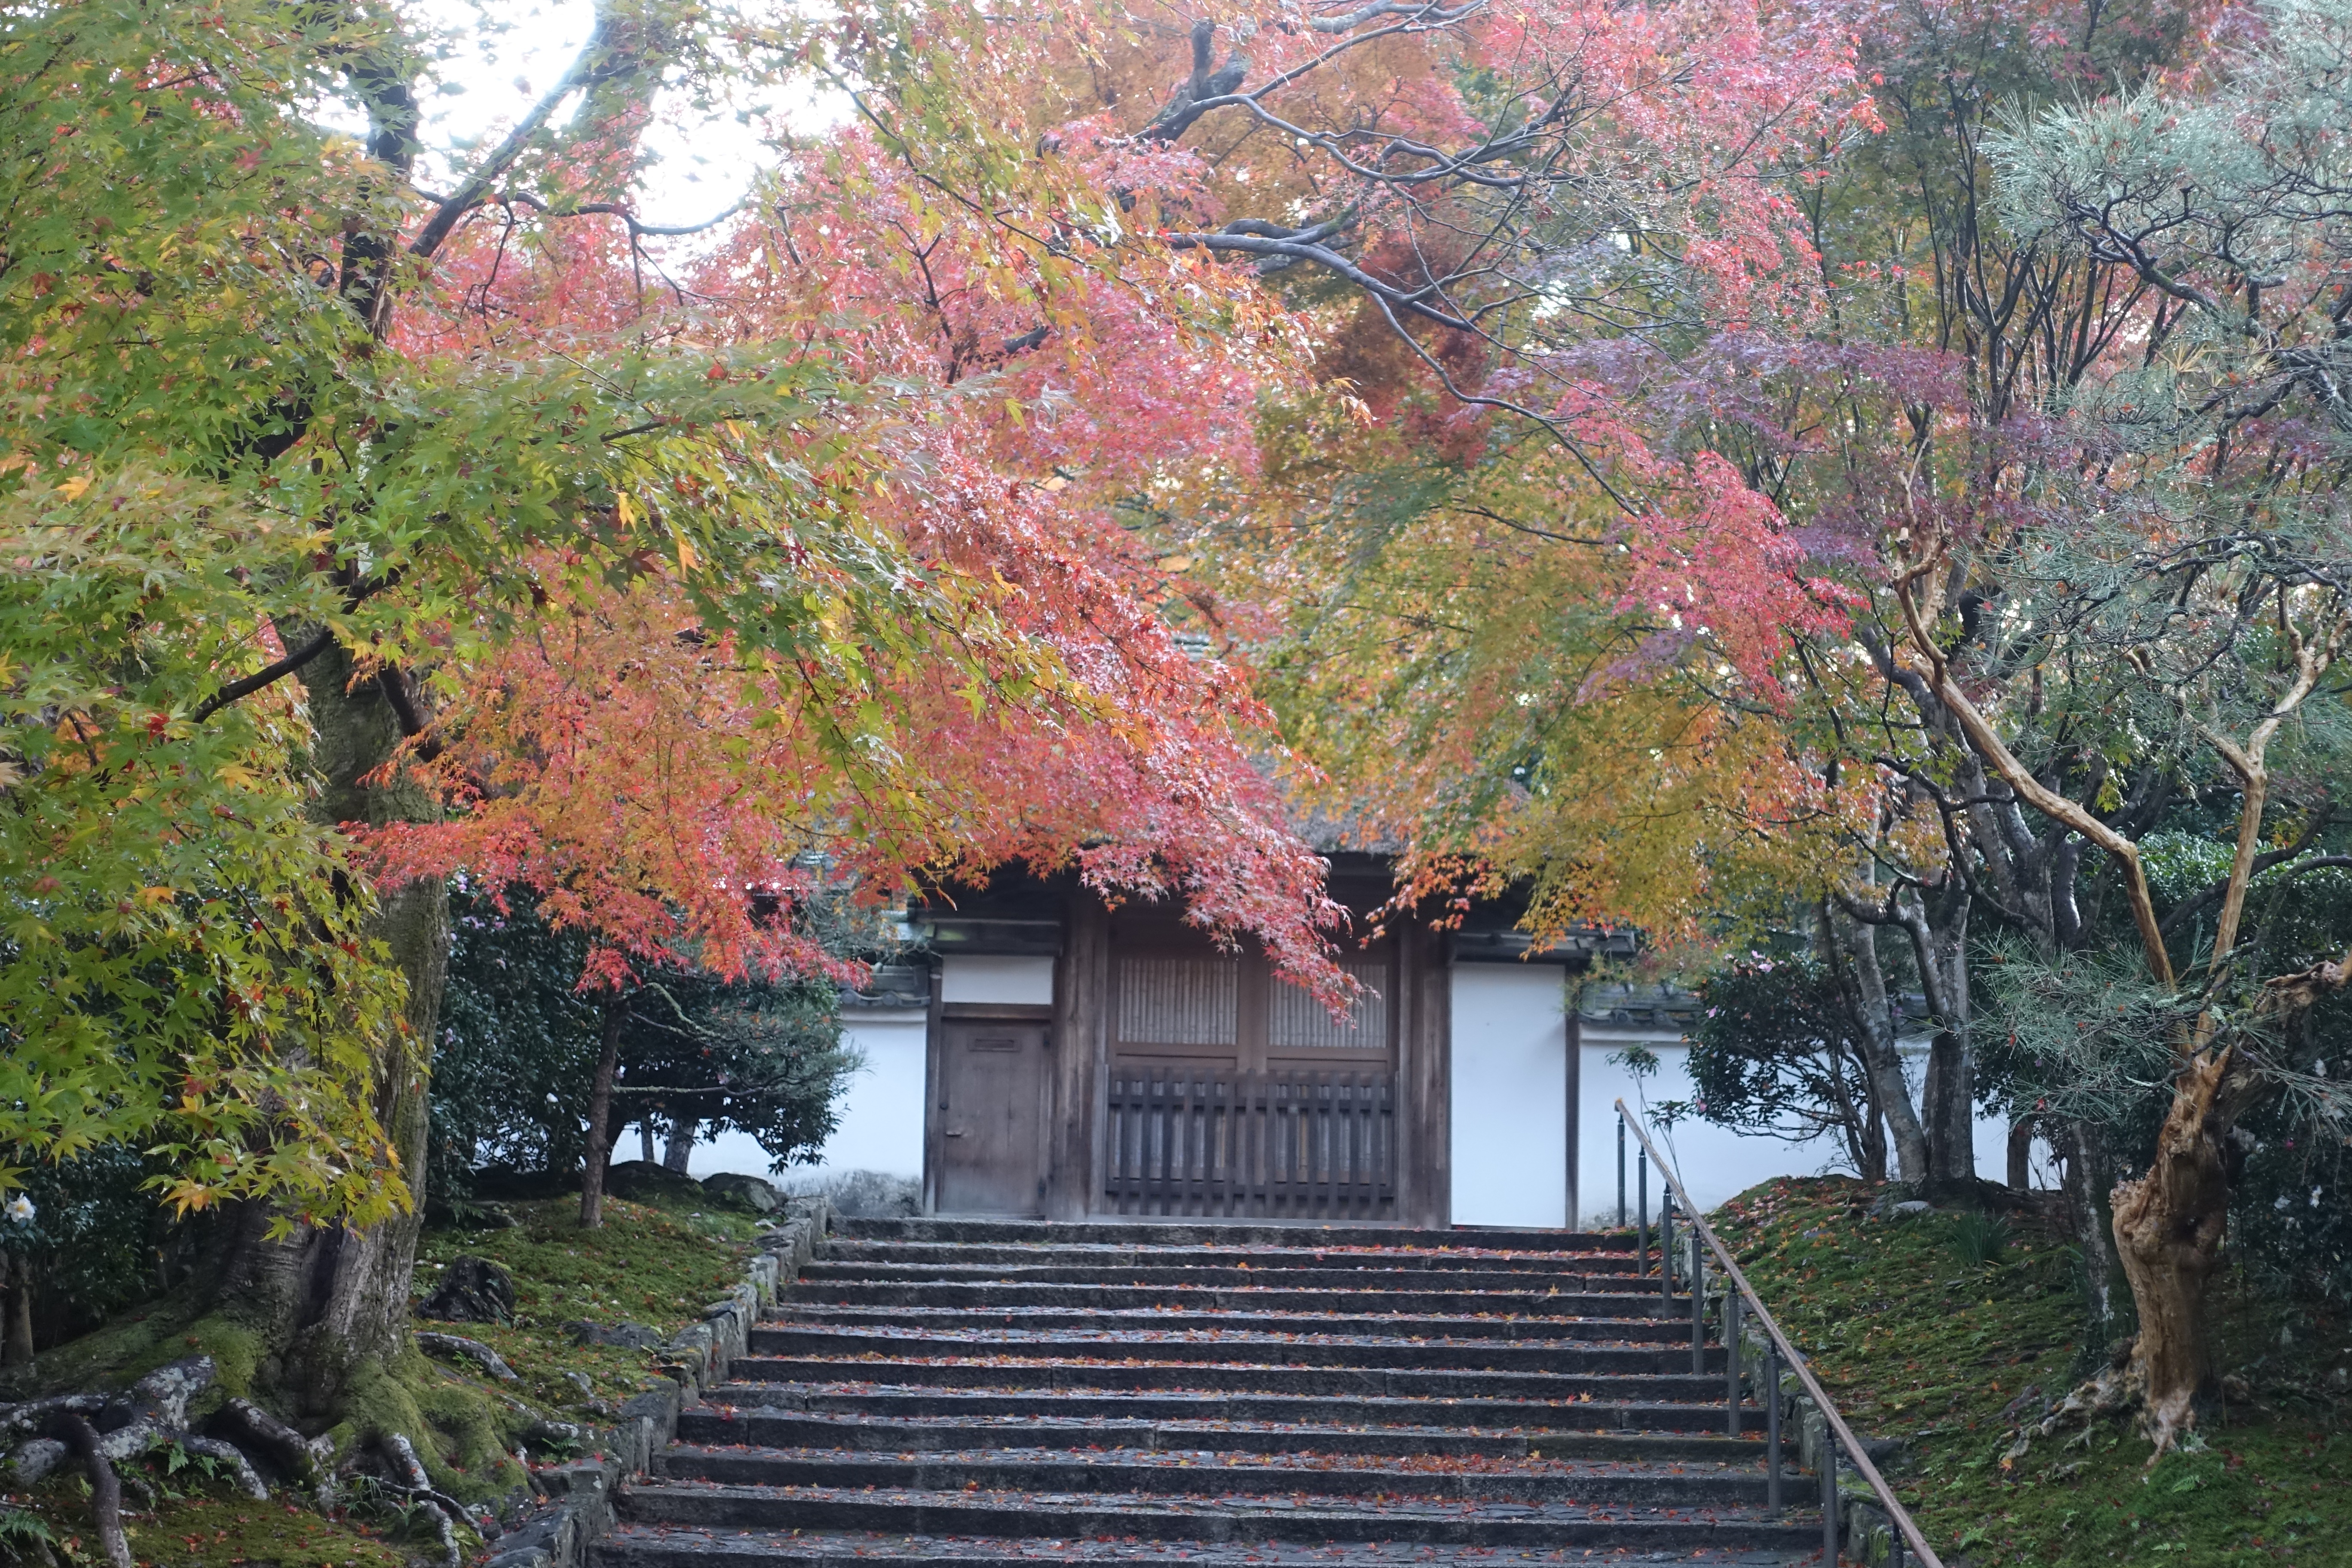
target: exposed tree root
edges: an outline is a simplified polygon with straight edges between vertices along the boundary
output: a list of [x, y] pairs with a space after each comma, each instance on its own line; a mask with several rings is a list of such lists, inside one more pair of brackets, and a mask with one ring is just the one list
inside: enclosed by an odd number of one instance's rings
[[228, 1466], [239, 1490], [253, 1500], [267, 1500], [271, 1493], [247, 1455], [232, 1444], [216, 1438], [184, 1435], [176, 1440], [187, 1452], [214, 1459]]
[[323, 1437], [306, 1437], [274, 1415], [242, 1398], [229, 1398], [215, 1417], [215, 1426], [228, 1428], [246, 1440], [247, 1446], [265, 1454], [281, 1472], [300, 1485], [312, 1486], [319, 1484], [333, 1451], [332, 1442]]
[[2002, 1455], [2001, 1465], [2006, 1472], [2027, 1455], [2036, 1438], [2051, 1438], [2072, 1426], [2081, 1428], [2073, 1443], [2087, 1447], [2098, 1425], [2105, 1419], [2127, 1415], [2143, 1408], [2145, 1389], [2136, 1342], [2125, 1342], [2104, 1368], [2037, 1416], [2024, 1412], [2009, 1449]]
[[134, 1568], [134, 1563], [121, 1520], [121, 1489], [118, 1475], [103, 1450], [100, 1435], [86, 1415], [78, 1412], [67, 1412], [58, 1421], [73, 1451], [81, 1458], [88, 1472], [92, 1492], [93, 1522], [100, 1542], [111, 1568]]
[[[110, 1568], [135, 1568], [122, 1519], [126, 1494], [152, 1508], [153, 1493], [137, 1470], [121, 1468], [167, 1443], [210, 1462], [248, 1499], [266, 1500], [271, 1489], [255, 1458], [328, 1507], [355, 1468], [333, 1465], [338, 1445], [333, 1436], [310, 1436], [242, 1396], [221, 1400], [197, 1431], [190, 1427], [190, 1402], [216, 1384], [213, 1358], [196, 1354], [155, 1369], [119, 1394], [73, 1393], [0, 1406], [0, 1448], [16, 1484], [28, 1484], [77, 1459], [89, 1475], [96, 1534]], [[352, 1385], [361, 1395], [340, 1433], [350, 1456], [378, 1474], [385, 1495], [406, 1501], [432, 1521], [439, 1541], [441, 1568], [463, 1568], [466, 1531], [489, 1542], [501, 1533], [494, 1510], [467, 1505], [435, 1479], [446, 1437], [457, 1449], [447, 1459], [457, 1476], [483, 1480], [511, 1463], [499, 1406], [528, 1415], [528, 1408], [413, 1356], [399, 1366], [372, 1365]], [[434, 1447], [424, 1452], [409, 1433], [437, 1435]], [[517, 1465], [518, 1479], [530, 1479], [529, 1467]]]
[[[188, 1430], [189, 1400], [213, 1384], [215, 1370], [210, 1358], [197, 1355], [155, 1369], [120, 1395], [70, 1393], [0, 1408], [0, 1447], [12, 1446], [10, 1467], [19, 1484], [40, 1479], [69, 1453], [79, 1459], [89, 1476], [97, 1535], [111, 1568], [131, 1568], [132, 1560], [121, 1521], [123, 1493], [129, 1489], [147, 1509], [153, 1507], [153, 1491], [141, 1476], [116, 1468], [161, 1444], [175, 1444], [186, 1451], [226, 1466], [239, 1491], [257, 1501], [268, 1498], [268, 1489], [247, 1454], [231, 1442]], [[291, 1433], [265, 1415], [260, 1420]]]
[[404, 1484], [396, 1488], [421, 1504], [427, 1516], [435, 1521], [443, 1550], [446, 1568], [460, 1568], [463, 1556], [453, 1521], [467, 1517], [463, 1507], [431, 1486], [430, 1479], [409, 1438], [397, 1433], [385, 1435], [379, 1443]]

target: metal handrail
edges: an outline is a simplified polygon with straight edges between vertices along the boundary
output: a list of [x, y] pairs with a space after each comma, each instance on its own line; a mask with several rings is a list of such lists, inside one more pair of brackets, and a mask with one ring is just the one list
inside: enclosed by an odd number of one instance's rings
[[[1904, 1509], [1800, 1352], [1796, 1350], [1694, 1202], [1638, 1119], [1620, 1098], [1615, 1103], [1622, 1125], [1630, 1127], [1673, 1194], [1680, 1200], [1685, 1221], [1706, 1243], [1728, 1279], [1822, 1414], [1826, 1427], [1851, 1458], [1855, 1468], [1870, 1487], [1923, 1568], [1944, 1568], [1907, 1510]], [[1738, 1346], [1726, 1344], [1736, 1373]], [[1703, 1282], [1693, 1279], [1694, 1294], [1699, 1293]], [[1777, 1403], [1780, 1391], [1775, 1387], [1769, 1396]]]

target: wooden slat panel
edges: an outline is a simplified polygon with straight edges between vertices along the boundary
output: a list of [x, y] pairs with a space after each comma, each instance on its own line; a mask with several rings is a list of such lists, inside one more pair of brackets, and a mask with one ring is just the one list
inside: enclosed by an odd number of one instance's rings
[[1314, 1089], [1316, 1099], [1316, 1144], [1321, 1165], [1321, 1179], [1317, 1195], [1317, 1215], [1327, 1216], [1336, 1215], [1339, 1190], [1340, 1145], [1337, 1135], [1339, 1130], [1339, 1087], [1336, 1075], [1319, 1075]]
[[1137, 1215], [1314, 1218], [1393, 1218], [1397, 1188], [1394, 1079], [1386, 1073], [1288, 1070], [1245, 1072], [1209, 1068], [1138, 1067], [1114, 1069], [1108, 1077], [1104, 1193], [1119, 1212]]

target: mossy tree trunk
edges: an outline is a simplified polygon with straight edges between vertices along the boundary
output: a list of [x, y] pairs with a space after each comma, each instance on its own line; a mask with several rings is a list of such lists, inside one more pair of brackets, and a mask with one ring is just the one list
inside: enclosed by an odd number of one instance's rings
[[[258, 1350], [256, 1380], [262, 1393], [296, 1419], [339, 1415], [359, 1368], [395, 1358], [408, 1347], [410, 1287], [424, 1203], [429, 1077], [448, 951], [447, 897], [440, 882], [416, 883], [383, 898], [373, 926], [408, 984], [402, 1047], [378, 1063], [374, 1108], [413, 1198], [410, 1210], [367, 1229], [299, 1223], [291, 1235], [272, 1241], [266, 1233], [273, 1215], [257, 1206], [239, 1216], [220, 1283], [218, 1310], [254, 1335]], [[323, 789], [318, 811], [327, 821], [376, 824], [424, 818], [436, 808], [429, 795], [406, 781], [365, 782], [394, 757], [403, 737], [402, 720], [383, 689], [392, 674], [352, 683], [356, 669], [347, 651], [333, 647], [302, 672]]]

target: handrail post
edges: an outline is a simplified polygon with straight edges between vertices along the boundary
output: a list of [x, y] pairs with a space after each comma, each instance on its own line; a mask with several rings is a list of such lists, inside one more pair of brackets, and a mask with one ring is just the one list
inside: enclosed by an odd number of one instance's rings
[[1637, 1236], [1637, 1279], [1646, 1275], [1648, 1250], [1648, 1165], [1646, 1152], [1636, 1154], [1638, 1215]]
[[1840, 1537], [1837, 1501], [1837, 1464], [1836, 1441], [1824, 1421], [1821, 1454], [1818, 1466], [1821, 1480], [1821, 1495], [1823, 1521], [1823, 1547], [1822, 1563], [1825, 1568], [1835, 1568], [1839, 1556]]
[[1734, 1438], [1741, 1436], [1741, 1335], [1739, 1293], [1727, 1280], [1724, 1301], [1725, 1323], [1723, 1339], [1727, 1353], [1727, 1434]]
[[1691, 1341], [1693, 1377], [1705, 1375], [1706, 1279], [1701, 1237], [1694, 1226], [1688, 1231], [1689, 1267], [1688, 1277], [1692, 1305]]
[[1671, 1191], [1661, 1195], [1659, 1229], [1661, 1265], [1661, 1290], [1662, 1310], [1671, 1310], [1675, 1260], [1675, 1256], [1672, 1216], [1673, 1205]]
[[1766, 1405], [1767, 1485], [1768, 1513], [1776, 1520], [1782, 1513], [1781, 1481], [1781, 1415], [1782, 1406], [1779, 1349], [1768, 1337], [1765, 1353], [1765, 1386], [1763, 1390]]
[[1627, 1218], [1626, 1156], [1626, 1121], [1622, 1111], [1618, 1117], [1616, 1133], [1616, 1226], [1621, 1230], [1625, 1227]]

